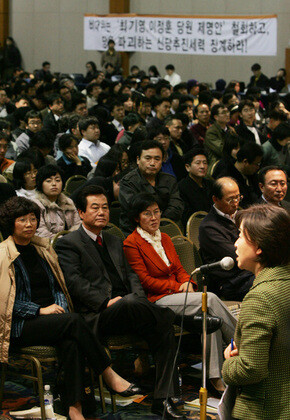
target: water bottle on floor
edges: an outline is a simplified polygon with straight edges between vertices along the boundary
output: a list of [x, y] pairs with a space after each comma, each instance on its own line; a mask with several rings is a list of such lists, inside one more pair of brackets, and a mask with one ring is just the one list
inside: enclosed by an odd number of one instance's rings
[[53, 396], [50, 390], [50, 385], [45, 385], [44, 388], [44, 401], [45, 405], [46, 405], [50, 404], [53, 409], [53, 405], [54, 401]]

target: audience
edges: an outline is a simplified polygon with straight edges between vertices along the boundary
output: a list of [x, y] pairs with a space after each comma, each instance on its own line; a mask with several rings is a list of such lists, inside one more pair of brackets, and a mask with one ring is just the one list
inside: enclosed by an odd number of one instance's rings
[[[87, 75], [83, 78], [50, 73], [50, 62], [44, 62], [41, 70], [34, 71], [35, 79], [21, 69], [16, 69], [4, 82], [0, 80], [0, 171], [4, 176], [1, 180], [1, 203], [16, 193], [38, 203], [41, 210], [40, 226], [36, 234], [51, 239], [61, 230], [75, 230], [81, 223], [74, 203], [81, 192], [89, 187], [101, 186], [105, 189], [109, 204], [120, 199], [120, 227], [127, 236], [135, 227], [129, 215], [136, 194], [146, 192], [154, 195], [154, 203], [160, 207], [161, 216], [185, 225], [190, 215], [199, 210], [210, 212], [201, 225], [200, 234], [201, 252], [205, 263], [210, 263], [229, 255], [235, 259], [234, 243], [238, 236], [235, 220], [237, 207], [246, 207], [255, 202], [267, 203], [290, 210], [290, 205], [287, 201], [287, 177], [290, 173], [289, 147], [289, 94], [283, 97], [277, 93], [265, 94], [264, 90], [270, 87], [279, 92], [285, 84], [285, 72], [282, 68], [270, 81], [263, 75], [259, 63], [251, 67], [254, 73], [247, 92], [243, 92], [243, 82], [234, 79], [228, 84], [222, 78], [216, 82], [218, 91], [211, 90], [209, 84], [193, 79], [182, 81], [171, 63], [166, 68], [167, 75], [162, 79], [156, 67], [151, 65], [149, 75], [140, 68], [132, 68], [132, 73], [127, 79], [122, 73], [121, 64], [112, 39], [103, 55], [106, 73], [97, 70], [94, 62], [86, 63]], [[242, 300], [250, 288], [253, 276], [236, 265], [230, 272], [216, 270], [209, 277], [209, 290], [224, 298]], [[88, 180], [69, 197], [62, 193], [64, 182], [73, 175], [84, 175]], [[160, 413], [163, 406], [163, 393], [162, 400], [153, 404], [153, 412]], [[210, 370], [220, 366], [221, 356], [219, 362], [210, 364]], [[175, 409], [171, 403], [165, 407], [168, 412]], [[114, 213], [114, 223], [118, 224], [118, 212]], [[110, 272], [114, 282], [116, 272]], [[79, 212], [88, 213], [83, 206]], [[213, 186], [211, 176], [217, 180]], [[169, 358], [174, 354], [172, 346]]]

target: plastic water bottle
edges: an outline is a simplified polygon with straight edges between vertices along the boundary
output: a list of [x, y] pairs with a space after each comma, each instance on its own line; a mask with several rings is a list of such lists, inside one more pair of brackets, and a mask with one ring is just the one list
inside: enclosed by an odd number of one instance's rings
[[54, 401], [53, 396], [50, 390], [50, 385], [45, 385], [44, 388], [44, 401], [45, 405], [49, 405], [50, 404], [53, 409], [53, 405]]

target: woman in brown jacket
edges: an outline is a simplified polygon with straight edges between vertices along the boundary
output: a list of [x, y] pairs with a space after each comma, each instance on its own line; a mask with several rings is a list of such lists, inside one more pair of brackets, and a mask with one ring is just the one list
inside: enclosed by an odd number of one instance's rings
[[12, 236], [0, 244], [0, 265], [1, 269], [0, 286], [0, 362], [5, 363], [8, 359], [10, 345], [24, 346], [45, 345], [55, 346], [64, 372], [64, 402], [68, 409], [69, 416], [73, 420], [84, 420], [82, 413], [82, 401], [84, 397], [84, 377], [85, 357], [97, 375], [102, 373], [105, 381], [114, 391], [122, 394], [133, 387], [129, 383], [112, 370], [110, 366], [110, 360], [102, 346], [79, 314], [71, 313], [72, 305], [56, 255], [49, 243], [49, 239], [39, 238], [34, 236], [39, 223], [40, 215], [40, 209], [34, 202], [22, 197], [13, 197], [4, 203], [0, 209], [0, 217], [1, 223]]

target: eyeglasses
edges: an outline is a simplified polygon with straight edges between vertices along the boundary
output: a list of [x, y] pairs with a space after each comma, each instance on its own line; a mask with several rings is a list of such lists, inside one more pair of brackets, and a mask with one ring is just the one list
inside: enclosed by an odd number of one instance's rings
[[30, 216], [32, 217], [20, 217], [17, 219], [16, 220], [17, 222], [22, 224], [25, 225], [29, 222], [31, 224], [37, 223], [37, 218], [34, 216]]
[[155, 218], [159, 216], [161, 213], [162, 212], [158, 209], [159, 210], [155, 210], [153, 213], [149, 211], [142, 212], [142, 215], [146, 217], [147, 218], [151, 218], [155, 217]]
[[243, 197], [243, 195], [240, 195], [240, 194], [234, 197], [231, 197], [225, 200], [228, 204], [231, 204], [235, 202], [239, 202], [242, 201]]

